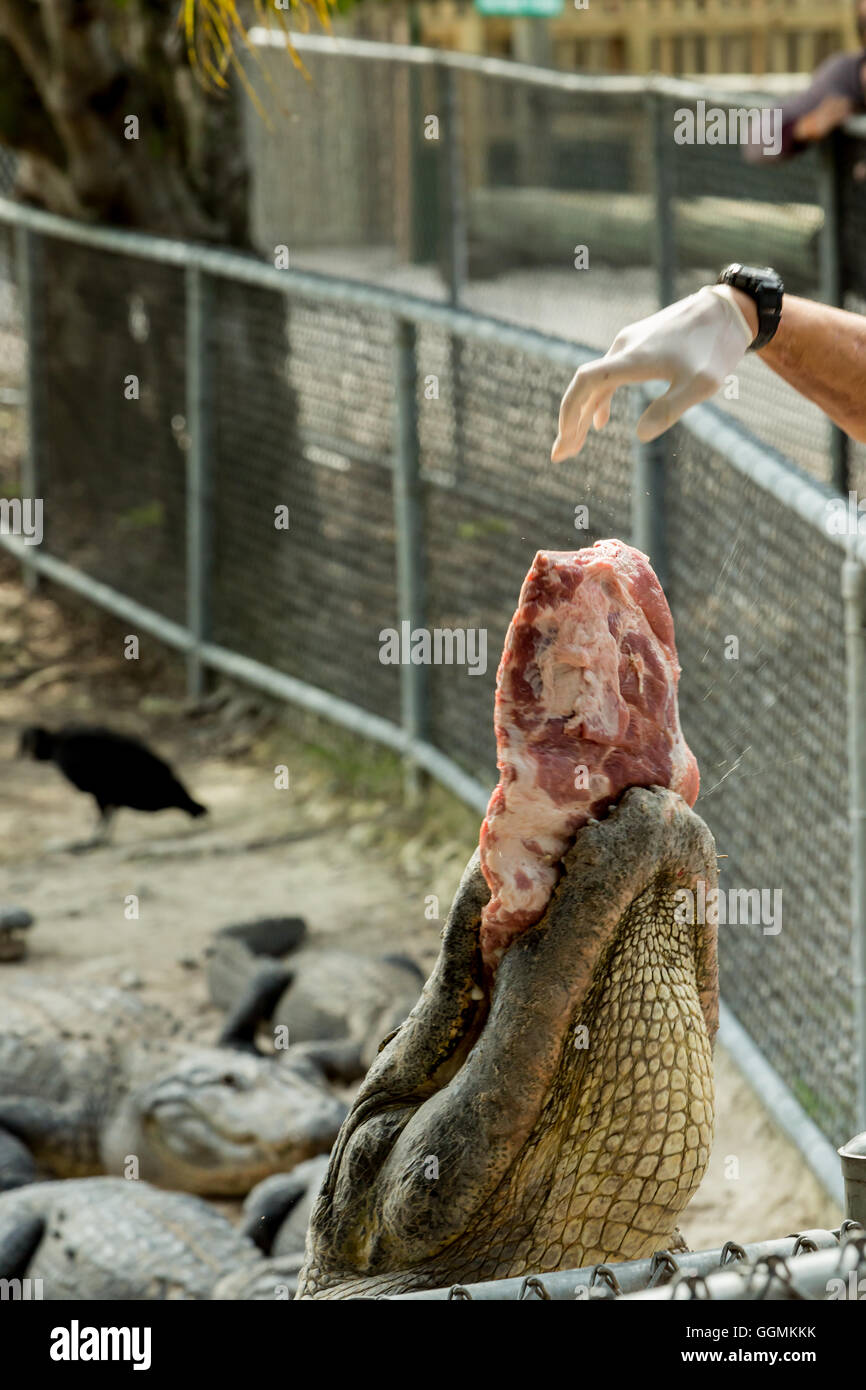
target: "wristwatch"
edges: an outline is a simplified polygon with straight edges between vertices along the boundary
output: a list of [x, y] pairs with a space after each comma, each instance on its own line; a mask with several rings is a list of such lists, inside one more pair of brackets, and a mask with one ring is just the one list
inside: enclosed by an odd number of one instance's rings
[[757, 268], [733, 262], [720, 273], [716, 283], [729, 285], [749, 295], [755, 303], [758, 311], [759, 326], [757, 335], [749, 347], [749, 351], [757, 351], [768, 344], [776, 332], [781, 318], [784, 284], [779, 274], [770, 268]]

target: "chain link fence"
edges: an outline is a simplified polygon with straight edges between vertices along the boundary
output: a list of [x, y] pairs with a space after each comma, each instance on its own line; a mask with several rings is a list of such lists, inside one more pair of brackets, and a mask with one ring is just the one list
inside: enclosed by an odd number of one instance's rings
[[[304, 35], [296, 41], [310, 80], [297, 82], [277, 36], [255, 30], [258, 47], [251, 73], [265, 100], [279, 94], [269, 127], [250, 109], [255, 239], [265, 256], [286, 244], [295, 266], [423, 293], [606, 350], [619, 328], [709, 281], [731, 260], [776, 267], [791, 292], [849, 306], [866, 296], [866, 120], [855, 121], [824, 146], [783, 161], [747, 156], [738, 142], [715, 143], [704, 127], [714, 111], [745, 113], [736, 130], [755, 132], [761, 119], [770, 120], [780, 98], [762, 91], [738, 92], [708, 76], [705, 87], [672, 79], [601, 78], [536, 69], [488, 58]], [[837, 435], [824, 416], [755, 359], [747, 360], [719, 406], [818, 479], [856, 486], [864, 453]], [[291, 150], [292, 178], [284, 178], [287, 149]]]
[[[795, 1101], [799, 1127], [812, 1123], [834, 1145], [866, 1122], [863, 993], [855, 987], [851, 948], [864, 936], [856, 888], [866, 857], [861, 782], [848, 776], [863, 751], [866, 695], [854, 675], [866, 625], [855, 586], [843, 597], [844, 540], [827, 534], [826, 505], [840, 479], [825, 421], [748, 363], [738, 400], [696, 410], [657, 446], [633, 448], [634, 401], [619, 401], [608, 430], [591, 436], [577, 466], [552, 468], [547, 459], [560, 396], [573, 370], [641, 308], [651, 310], [664, 275], [674, 291], [713, 266], [706, 240], [724, 184], [743, 174], [732, 155], [711, 178], [706, 151], [689, 150], [674, 182], [655, 183], [662, 105], [615, 83], [609, 105], [592, 92], [530, 90], [491, 72], [348, 57], [303, 52], [315, 83], [293, 85], [292, 180], [271, 178], [278, 136], [258, 126], [256, 224], [261, 248], [289, 245], [292, 269], [218, 251], [72, 223], [6, 202], [0, 209], [0, 385], [21, 393], [17, 442], [4, 460], [6, 480], [45, 499], [45, 546], [14, 549], [37, 570], [79, 590], [188, 653], [193, 682], [205, 665], [251, 680], [400, 750], [482, 810], [496, 771], [491, 710], [496, 664], [521, 583], [537, 548], [572, 549], [615, 534], [649, 549], [671, 597], [682, 665], [681, 720], [703, 771], [699, 809], [717, 836], [724, 888], [781, 892], [783, 929], [722, 926], [722, 995]], [[830, 265], [850, 304], [862, 304], [861, 265], [844, 237], [829, 260], [823, 210], [830, 180], [817, 158], [790, 170], [751, 171], [732, 203], [730, 225], [751, 205], [768, 253], [804, 292], [828, 287]], [[409, 111], [432, 113], [462, 111], [464, 180], [461, 193], [443, 172], [441, 143], [425, 173], [409, 160], [410, 192], [392, 159]], [[390, 665], [381, 660], [382, 632], [407, 622], [430, 629], [486, 632], [486, 665]], [[494, 296], [475, 268], [538, 227], [530, 192], [539, 185], [571, 212], [551, 225], [548, 259], [506, 273]], [[570, 338], [531, 331], [519, 298], [535, 282], [561, 300], [567, 283]], [[435, 185], [439, 209], [426, 250], [408, 234]], [[577, 283], [558, 260], [586, 240], [593, 272]], [[851, 168], [841, 179], [850, 227], [864, 210]], [[664, 246], [656, 234], [660, 195], [672, 199], [674, 239]], [[549, 125], [560, 142], [533, 162], [533, 134]], [[480, 152], [475, 112], [504, 130]], [[349, 105], [340, 128], [330, 126], [333, 92]], [[866, 542], [853, 537], [850, 553], [862, 564]], [[855, 476], [863, 454], [844, 455]], [[758, 200], [758, 176], [774, 186]]]
[[841, 555], [833, 540], [735, 467], [722, 451], [694, 440], [684, 426], [673, 431], [668, 482], [669, 590], [683, 671], [681, 717], [702, 772], [700, 810], [716, 835], [722, 892], [746, 886], [780, 890], [783, 928], [776, 934], [749, 927], [719, 924], [722, 995], [823, 1132], [839, 1139], [853, 1118], [856, 1044], [851, 984], [845, 623], [839, 580]]
[[186, 398], [183, 276], [170, 266], [44, 237], [29, 238], [30, 285], [28, 320], [30, 358], [36, 369], [32, 374], [30, 412], [34, 427], [33, 466], [45, 497], [44, 542], [49, 552], [173, 620], [182, 620], [186, 610], [184, 547], [186, 512], [184, 403]]

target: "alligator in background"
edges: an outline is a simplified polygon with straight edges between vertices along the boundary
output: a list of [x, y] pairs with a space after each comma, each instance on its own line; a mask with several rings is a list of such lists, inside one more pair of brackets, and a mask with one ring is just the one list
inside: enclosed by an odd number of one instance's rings
[[345, 1079], [361, 1079], [375, 1057], [382, 1039], [405, 1019], [417, 1001], [425, 976], [408, 956], [392, 955], [376, 958], [345, 950], [305, 947], [297, 951], [295, 939], [283, 949], [280, 931], [263, 932], [257, 922], [248, 928], [234, 927], [217, 932], [207, 952], [206, 973], [211, 1000], [227, 1014], [218, 1042], [224, 1045], [256, 1050], [259, 1031], [283, 1029], [291, 1044], [304, 1043], [307, 1056], [318, 1058], [328, 1071], [333, 1068]]
[[164, 1192], [145, 1183], [117, 1178], [98, 1177], [34, 1184], [0, 1195], [0, 1279], [41, 1280], [41, 1286], [31, 1296], [52, 1300], [204, 1300], [210, 1298], [216, 1284], [230, 1272], [236, 1280], [265, 1265], [257, 1248], [209, 1203], [190, 1195]]
[[249, 1193], [243, 1204], [243, 1213], [239, 1228], [262, 1252], [262, 1259], [255, 1264], [244, 1263], [226, 1273], [214, 1288], [211, 1298], [223, 1301], [270, 1301], [294, 1297], [304, 1259], [305, 1240], [312, 1209], [328, 1169], [329, 1157], [321, 1155], [300, 1164], [290, 1173], [275, 1174], [265, 1179]]
[[0, 1187], [18, 1186], [43, 1173], [58, 1177], [82, 1177], [104, 1173], [127, 1177], [135, 1159], [134, 1175], [168, 1188], [214, 1196], [244, 1195], [261, 1179], [330, 1149], [348, 1108], [329, 1087], [319, 1062], [293, 1049], [268, 1057], [199, 1044], [176, 1036], [180, 1025], [162, 1010], [118, 989], [52, 984], [18, 976], [0, 990]]
[[478, 949], [481, 913], [490, 895], [475, 854], [464, 874], [444, 930], [440, 956], [417, 1006], [376, 1058], [344, 1123], [313, 1211], [298, 1298], [372, 1296], [643, 1257], [678, 1240], [677, 1221], [700, 1182], [709, 1158], [713, 1119], [712, 1044], [718, 1017], [716, 929], [679, 920], [677, 891], [717, 883], [715, 849], [709, 829], [675, 792], [629, 789], [605, 819], [582, 827], [564, 858], [562, 875], [542, 920], [509, 945], [490, 980]]

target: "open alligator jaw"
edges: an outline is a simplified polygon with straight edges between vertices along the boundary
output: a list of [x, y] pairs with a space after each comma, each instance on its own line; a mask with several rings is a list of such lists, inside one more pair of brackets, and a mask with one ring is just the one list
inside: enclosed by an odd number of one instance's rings
[[675, 695], [679, 673], [670, 611], [645, 555], [614, 540], [577, 553], [538, 553], [522, 591], [498, 673], [496, 724], [501, 779], [445, 926], [440, 956], [417, 1006], [374, 1061], [341, 1133], [312, 1220], [299, 1297], [338, 1297], [440, 1286], [644, 1256], [673, 1242], [675, 1225], [708, 1162], [713, 1116], [711, 1047], [718, 1007], [715, 929], [689, 920], [680, 894], [717, 881], [711, 833], [690, 808], [698, 792], [697, 766], [680, 733]]
[[711, 1042], [718, 1021], [715, 928], [680, 920], [678, 892], [716, 883], [715, 849], [709, 830], [676, 792], [656, 788], [628, 790], [603, 821], [582, 827], [565, 856], [562, 875], [540, 923], [514, 940], [501, 959], [491, 997], [479, 999], [481, 919], [490, 895], [475, 853], [462, 879], [444, 930], [441, 955], [414, 1011], [372, 1065], [340, 1135], [313, 1218], [300, 1296], [333, 1297], [421, 1288], [641, 1256], [666, 1244], [708, 1161], [712, 1124]]

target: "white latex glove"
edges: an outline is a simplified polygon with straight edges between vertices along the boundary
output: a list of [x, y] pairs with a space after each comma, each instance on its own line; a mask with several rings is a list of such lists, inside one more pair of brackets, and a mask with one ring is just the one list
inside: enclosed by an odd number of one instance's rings
[[744, 355], [755, 336], [728, 286], [704, 286], [695, 294], [621, 330], [604, 357], [579, 367], [562, 400], [559, 417], [559, 431], [550, 456], [555, 463], [580, 452], [592, 423], [598, 431], [608, 423], [613, 394], [621, 385], [663, 379], [670, 383], [668, 391], [645, 410], [636, 428], [639, 440], [646, 442], [656, 438], [676, 422], [687, 409], [715, 394]]

